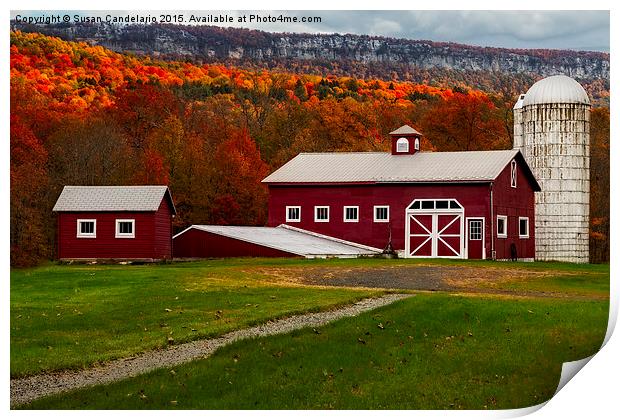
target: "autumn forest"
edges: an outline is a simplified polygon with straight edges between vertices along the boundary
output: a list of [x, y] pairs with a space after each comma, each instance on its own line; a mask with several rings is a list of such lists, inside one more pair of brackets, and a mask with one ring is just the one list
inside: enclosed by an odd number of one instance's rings
[[[388, 132], [406, 123], [425, 133], [421, 149], [438, 151], [512, 148], [512, 107], [518, 94], [510, 89], [482, 92], [462, 84], [439, 87], [400, 81], [359, 79], [325, 74], [299, 74], [214, 64], [196, 64], [186, 61], [159, 61], [147, 56], [116, 53], [99, 46], [65, 41], [38, 33], [11, 32], [10, 70], [11, 96], [10, 146], [11, 216], [11, 265], [20, 266], [33, 265], [54, 257], [55, 218], [51, 209], [64, 185], [102, 185], [169, 184], [179, 213], [174, 220], [175, 232], [191, 224], [225, 224], [258, 225], [266, 223], [267, 193], [260, 181], [270, 172], [300, 152], [389, 150]], [[594, 262], [609, 260], [609, 108], [593, 108], [591, 124], [591, 255]]]

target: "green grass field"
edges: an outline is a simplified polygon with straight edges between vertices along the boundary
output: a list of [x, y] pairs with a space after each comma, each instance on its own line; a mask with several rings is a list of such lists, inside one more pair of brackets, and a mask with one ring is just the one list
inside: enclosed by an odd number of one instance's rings
[[177, 343], [219, 335], [229, 331], [291, 314], [319, 310], [354, 301], [367, 296], [381, 294], [381, 291], [296, 287], [265, 282], [265, 275], [239, 271], [239, 266], [252, 267], [253, 262], [214, 261], [188, 264], [130, 266], [52, 266], [11, 272], [11, 377], [67, 368], [79, 368], [98, 362], [131, 355], [145, 350], [167, 346], [169, 336]]
[[50, 265], [34, 269], [11, 271], [11, 377], [17, 377], [40, 372], [82, 367], [168, 345], [169, 337], [177, 343], [224, 334], [228, 331], [296, 313], [325, 309], [383, 293], [380, 289], [310, 287], [298, 281], [313, 270], [331, 274], [344, 270], [363, 276], [364, 270], [425, 266], [438, 270], [444, 267], [462, 267], [468, 278], [447, 279], [455, 293], [417, 291], [412, 298], [357, 317], [338, 321], [315, 332], [309, 329], [275, 337], [241, 341], [218, 351], [214, 356], [169, 370], [156, 371], [113, 384], [62, 394], [36, 401], [24, 408], [514, 408], [537, 404], [549, 398], [557, 386], [562, 362], [586, 357], [599, 349], [605, 333], [608, 313], [609, 266], [550, 263], [515, 263], [478, 261], [352, 259], [348, 260], [233, 259], [158, 265], [128, 266]]
[[192, 362], [171, 370], [161, 370], [113, 384], [81, 390], [36, 401], [26, 408], [39, 409], [93, 408], [142, 409], [184, 408], [201, 409], [298, 409], [311, 408], [362, 409], [398, 408], [419, 409], [483, 409], [516, 408], [538, 404], [550, 398], [557, 387], [562, 362], [583, 358], [598, 350], [605, 334], [608, 306], [606, 301], [585, 301], [577, 303], [573, 300], [527, 299], [452, 296], [444, 293], [424, 293], [355, 318], [344, 319], [321, 329], [318, 334], [310, 329], [268, 338], [247, 340], [222, 349], [209, 359]]

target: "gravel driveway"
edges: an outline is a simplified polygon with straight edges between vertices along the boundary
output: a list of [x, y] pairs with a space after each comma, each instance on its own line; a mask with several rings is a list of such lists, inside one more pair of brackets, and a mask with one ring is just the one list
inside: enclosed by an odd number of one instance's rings
[[316, 327], [346, 317], [351, 317], [384, 306], [411, 296], [410, 294], [389, 294], [376, 298], [368, 298], [351, 305], [323, 312], [298, 315], [265, 323], [261, 325], [231, 332], [218, 338], [201, 340], [143, 353], [139, 356], [116, 360], [91, 369], [36, 375], [23, 378], [11, 379], [10, 390], [10, 398], [11, 406], [23, 404], [42, 397], [78, 388], [113, 382], [144, 373], [159, 368], [167, 368], [196, 359], [209, 356], [218, 349], [235, 341], [247, 338], [280, 334], [307, 327]]

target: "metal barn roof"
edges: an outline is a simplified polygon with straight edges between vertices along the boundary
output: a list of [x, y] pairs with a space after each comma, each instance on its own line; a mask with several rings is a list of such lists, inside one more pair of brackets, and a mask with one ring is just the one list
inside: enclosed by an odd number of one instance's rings
[[171, 205], [173, 213], [176, 213], [169, 190], [167, 186], [65, 186], [56, 203], [53, 209], [54, 212], [75, 211], [83, 212], [94, 211], [157, 211], [163, 198], [167, 195]]
[[523, 106], [538, 104], [565, 103], [591, 104], [589, 98], [584, 88], [576, 80], [564, 75], [557, 75], [545, 78], [533, 84], [527, 92], [523, 100]]
[[335, 256], [344, 257], [354, 257], [379, 254], [381, 250], [304, 230], [286, 225], [275, 227], [229, 226], [203, 225], [194, 225], [174, 236], [174, 239], [191, 229], [195, 229], [247, 242], [310, 258]]
[[412, 155], [394, 155], [382, 152], [301, 153], [264, 179], [263, 183], [354, 183], [447, 182], [478, 182], [493, 181], [513, 158], [520, 153], [518, 149], [510, 150], [455, 152], [419, 152]]

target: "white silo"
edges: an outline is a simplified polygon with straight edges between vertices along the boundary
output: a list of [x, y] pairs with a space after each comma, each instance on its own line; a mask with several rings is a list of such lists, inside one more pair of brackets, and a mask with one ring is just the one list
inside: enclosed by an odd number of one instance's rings
[[541, 186], [541, 192], [536, 193], [535, 227], [536, 259], [585, 263], [589, 262], [589, 195], [590, 187], [589, 176], [590, 154], [590, 101], [584, 88], [572, 78], [562, 75], [548, 77], [536, 82], [525, 95], [521, 95], [514, 108], [514, 149], [519, 147]]

